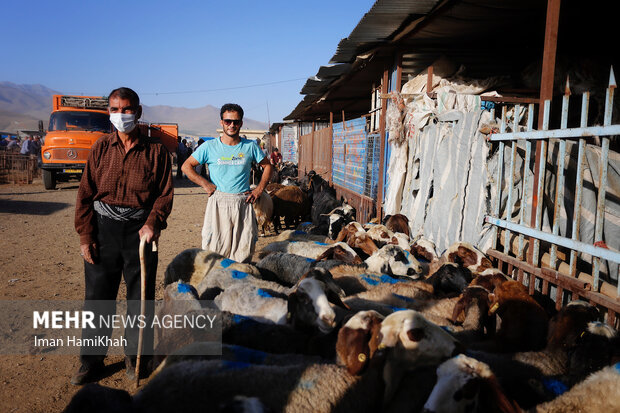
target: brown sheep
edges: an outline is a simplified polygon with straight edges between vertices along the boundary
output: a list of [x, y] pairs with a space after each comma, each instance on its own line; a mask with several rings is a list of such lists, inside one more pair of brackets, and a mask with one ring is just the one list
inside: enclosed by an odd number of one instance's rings
[[277, 234], [280, 229], [280, 217], [284, 217], [286, 225], [298, 224], [301, 220], [301, 218], [309, 216], [311, 206], [307, 196], [303, 192], [301, 189], [295, 186], [287, 186], [277, 190], [272, 194], [273, 204], [273, 219], [274, 229]]
[[384, 225], [390, 230], [395, 233], [398, 232], [405, 234], [410, 237], [409, 222], [408, 217], [402, 214], [396, 214], [394, 215], [387, 215], [384, 219]]
[[501, 326], [496, 334], [496, 345], [502, 351], [528, 351], [542, 349], [546, 344], [548, 325], [548, 316], [544, 309], [529, 295], [526, 287], [518, 281], [507, 281], [495, 287], [494, 293], [489, 294], [489, 315], [496, 313], [501, 319]]

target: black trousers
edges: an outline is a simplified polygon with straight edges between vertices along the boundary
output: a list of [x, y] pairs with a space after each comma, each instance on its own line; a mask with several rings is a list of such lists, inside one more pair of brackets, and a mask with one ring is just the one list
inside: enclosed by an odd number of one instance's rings
[[[140, 316], [141, 281], [139, 251], [139, 231], [145, 221], [135, 221], [120, 222], [97, 214], [97, 234], [98, 260], [93, 264], [85, 263], [85, 310], [94, 312], [97, 321], [102, 316], [109, 316], [116, 313], [116, 299], [122, 275], [127, 287], [127, 316]], [[154, 311], [155, 282], [157, 270], [158, 254], [152, 251], [152, 244], [147, 244], [145, 248], [146, 280], [145, 296], [147, 301], [146, 314], [146, 322], [147, 326], [144, 330], [142, 354], [153, 354], [153, 329], [150, 328]], [[80, 359], [83, 364], [88, 365], [103, 361], [108, 350], [107, 346], [86, 346], [82, 345]], [[127, 356], [136, 356], [137, 348], [139, 331], [138, 326], [124, 328], [123, 337], [128, 341], [124, 349]], [[110, 337], [112, 327], [102, 326], [96, 321], [97, 329], [86, 328], [82, 329], [82, 339], [96, 339], [100, 336]]]

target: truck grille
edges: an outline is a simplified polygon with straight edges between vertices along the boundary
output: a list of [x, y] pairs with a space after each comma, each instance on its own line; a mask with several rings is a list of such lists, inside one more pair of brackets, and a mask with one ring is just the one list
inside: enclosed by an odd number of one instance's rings
[[90, 149], [80, 148], [56, 148], [47, 150], [52, 154], [50, 161], [66, 161], [71, 162], [82, 161], [86, 161], [90, 152]]

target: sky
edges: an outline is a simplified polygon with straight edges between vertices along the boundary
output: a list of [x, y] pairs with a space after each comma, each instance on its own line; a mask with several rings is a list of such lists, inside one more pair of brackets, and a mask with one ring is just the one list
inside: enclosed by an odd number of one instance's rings
[[227, 102], [239, 103], [245, 109], [245, 117], [267, 123], [279, 122], [293, 110], [303, 97], [300, 92], [307, 78], [314, 76], [321, 65], [328, 65], [341, 39], [348, 36], [375, 1], [371, 0], [324, 0], [302, 1], [294, 0], [214, 1], [210, 0], [142, 1], [93, 1], [89, 0], [65, 1], [21, 1], [4, 2], [2, 22], [0, 80], [21, 84], [40, 84], [66, 94], [106, 95], [115, 87], [126, 86], [136, 90], [144, 104], [194, 108], [210, 105], [218, 107]]

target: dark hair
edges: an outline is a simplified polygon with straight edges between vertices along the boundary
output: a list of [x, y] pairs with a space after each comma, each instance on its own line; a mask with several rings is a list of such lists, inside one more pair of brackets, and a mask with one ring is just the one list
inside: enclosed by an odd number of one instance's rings
[[274, 146], [273, 151], [278, 152], [278, 148], [276, 146], [275, 148]]
[[220, 112], [220, 118], [223, 119], [223, 114], [228, 111], [235, 112], [239, 114], [241, 119], [243, 119], [244, 113], [244, 112], [240, 105], [231, 103], [227, 103], [222, 106]]
[[140, 105], [140, 101], [139, 97], [137, 93], [131, 89], [126, 87], [122, 87], [115, 89], [109, 94], [108, 99], [111, 99], [112, 97], [116, 97], [129, 100], [132, 106], [137, 107]]

